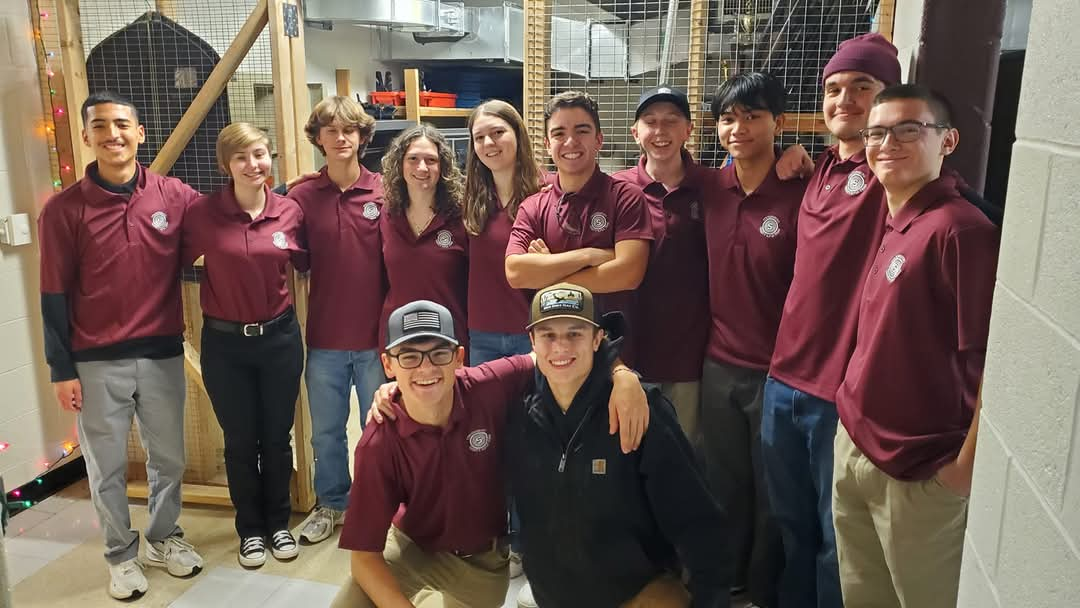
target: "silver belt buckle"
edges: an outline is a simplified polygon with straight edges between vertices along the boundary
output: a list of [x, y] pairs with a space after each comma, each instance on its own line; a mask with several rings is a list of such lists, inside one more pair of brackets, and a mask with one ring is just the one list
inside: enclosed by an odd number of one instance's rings
[[251, 323], [247, 324], [244, 324], [242, 328], [242, 334], [246, 337], [257, 337], [263, 335], [263, 328], [262, 324], [258, 323]]

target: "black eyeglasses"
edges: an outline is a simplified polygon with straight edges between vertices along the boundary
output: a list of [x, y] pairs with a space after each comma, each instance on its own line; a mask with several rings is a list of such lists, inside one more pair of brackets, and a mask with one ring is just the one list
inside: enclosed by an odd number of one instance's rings
[[397, 354], [387, 353], [388, 356], [397, 360], [398, 364], [405, 369], [413, 369], [421, 366], [425, 357], [429, 359], [434, 366], [444, 366], [450, 364], [454, 359], [456, 351], [452, 348], [443, 346], [439, 346], [425, 351], [409, 350], [401, 352]]
[[924, 129], [949, 129], [951, 125], [944, 123], [930, 123], [918, 121], [905, 121], [890, 127], [879, 126], [866, 128], [860, 131], [866, 147], [877, 147], [883, 144], [887, 136], [891, 133], [894, 140], [901, 143], [910, 143], [919, 139]]

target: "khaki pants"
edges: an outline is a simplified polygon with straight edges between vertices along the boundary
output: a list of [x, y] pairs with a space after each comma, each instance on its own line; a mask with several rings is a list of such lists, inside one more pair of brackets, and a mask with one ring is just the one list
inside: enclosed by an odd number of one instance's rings
[[695, 450], [699, 449], [701, 441], [700, 432], [701, 384], [699, 380], [691, 382], [673, 382], [657, 384], [663, 394], [673, 405], [681, 428]]
[[954, 494], [935, 479], [916, 482], [900, 481], [885, 474], [864, 456], [853, 443], [844, 427], [839, 424], [834, 442], [833, 512], [843, 600], [846, 608], [952, 608], [956, 606], [967, 511], [967, 498]]
[[647, 585], [633, 598], [623, 604], [620, 608], [689, 608], [691, 604], [691, 598], [683, 583], [673, 575], [664, 575], [654, 580]]
[[[436, 592], [441, 594], [445, 608], [499, 608], [503, 606], [507, 592], [509, 580], [507, 549], [501, 548], [463, 558], [447, 552], [430, 553], [418, 547], [403, 532], [392, 526], [388, 533], [383, 555], [403, 594], [415, 602]], [[331, 608], [373, 608], [375, 605], [350, 574], [331, 604]]]

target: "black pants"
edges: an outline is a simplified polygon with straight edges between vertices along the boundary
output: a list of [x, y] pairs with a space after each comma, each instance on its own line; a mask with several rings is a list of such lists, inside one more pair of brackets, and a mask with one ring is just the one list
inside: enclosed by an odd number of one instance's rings
[[747, 587], [747, 598], [762, 608], [777, 608], [776, 588], [784, 562], [783, 546], [779, 531], [770, 513], [761, 457], [760, 430], [766, 372], [741, 368], [706, 359], [703, 366], [701, 428], [708, 483], [714, 496], [727, 510], [733, 530], [731, 541], [734, 585]]
[[201, 360], [204, 383], [224, 435], [225, 451], [224, 455], [230, 495], [236, 511], [235, 526], [240, 537], [264, 536], [288, 527], [290, 512], [290, 482], [292, 470], [292, 453], [290, 439], [303, 364], [303, 348], [299, 328], [295, 318], [274, 327], [263, 336], [247, 337], [203, 327]]

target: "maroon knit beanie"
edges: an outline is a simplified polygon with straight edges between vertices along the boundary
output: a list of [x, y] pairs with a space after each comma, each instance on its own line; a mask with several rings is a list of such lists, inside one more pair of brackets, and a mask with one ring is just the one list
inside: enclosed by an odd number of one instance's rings
[[896, 47], [880, 34], [869, 33], [841, 42], [837, 51], [824, 67], [823, 81], [835, 73], [845, 71], [856, 71], [868, 74], [883, 82], [886, 86], [900, 83], [900, 65], [898, 60]]

